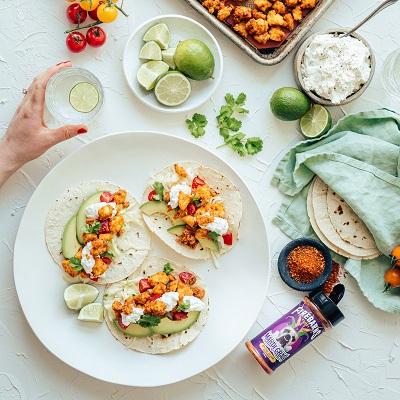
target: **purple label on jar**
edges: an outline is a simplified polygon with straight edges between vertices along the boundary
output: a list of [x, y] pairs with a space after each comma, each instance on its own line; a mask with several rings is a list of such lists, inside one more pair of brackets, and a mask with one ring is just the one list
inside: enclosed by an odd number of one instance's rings
[[267, 328], [252, 340], [251, 343], [268, 366], [274, 370], [292, 356], [325, 331], [324, 327], [305, 303], [303, 301], [273, 324]]

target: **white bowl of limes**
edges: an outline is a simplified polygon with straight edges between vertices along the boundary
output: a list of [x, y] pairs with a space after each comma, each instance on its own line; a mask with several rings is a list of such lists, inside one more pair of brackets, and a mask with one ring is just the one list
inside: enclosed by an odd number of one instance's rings
[[[216, 89], [222, 77], [223, 61], [221, 50], [216, 40], [210, 32], [199, 23], [189, 18], [178, 15], [163, 15], [151, 19], [145, 22], [134, 31], [126, 44], [123, 56], [123, 67], [125, 76], [129, 86], [138, 99], [155, 110], [172, 113], [186, 112], [199, 106], [209, 99]], [[175, 62], [177, 53], [176, 49], [183, 48], [182, 41], [197, 47], [206, 54], [204, 65], [196, 76], [197, 67], [202, 66], [202, 57], [198, 57], [199, 61], [191, 68], [190, 64], [179, 70]], [[212, 72], [208, 74], [203, 72], [212, 67]], [[209, 64], [213, 58], [213, 65]], [[191, 71], [195, 71], [193, 77]]]

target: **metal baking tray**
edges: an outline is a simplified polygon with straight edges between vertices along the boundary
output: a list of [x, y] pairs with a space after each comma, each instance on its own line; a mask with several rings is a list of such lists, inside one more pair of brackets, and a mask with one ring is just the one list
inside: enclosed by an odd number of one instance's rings
[[[210, 14], [206, 8], [202, 6], [202, 0], [185, 0], [189, 4], [213, 25], [256, 62], [265, 65], [275, 65], [282, 61], [294, 48], [301, 40], [316, 22], [335, 0], [321, 0], [317, 3], [316, 7], [309, 12], [298, 25], [289, 35], [280, 46], [276, 48], [258, 49], [251, 43], [243, 38], [238, 34], [225, 22], [219, 21], [214, 15]], [[246, 4], [252, 4], [252, 1], [247, 1]], [[242, 2], [241, 5], [247, 5]]]

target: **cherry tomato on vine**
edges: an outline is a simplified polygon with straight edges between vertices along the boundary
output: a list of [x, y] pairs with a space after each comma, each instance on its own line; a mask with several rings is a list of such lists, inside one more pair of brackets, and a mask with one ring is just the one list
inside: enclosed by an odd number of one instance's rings
[[400, 286], [400, 269], [398, 268], [394, 268], [387, 270], [384, 276], [385, 283], [386, 283], [385, 287], [385, 291], [389, 290], [396, 287]]
[[68, 20], [74, 24], [78, 24], [82, 23], [86, 20], [87, 16], [87, 11], [83, 10], [79, 4], [80, 3], [74, 3], [67, 7], [66, 13]]
[[83, 51], [85, 49], [86, 45], [86, 40], [85, 36], [81, 33], [76, 31], [69, 33], [66, 39], [66, 44], [69, 50], [74, 53], [78, 53]]
[[84, 10], [89, 11], [96, 9], [98, 7], [100, 0], [80, 0], [79, 4]]
[[[94, 20], [97, 21], [98, 19], [97, 13], [98, 7], [96, 9], [89, 11], [88, 12], [89, 17]], [[102, 1], [100, 1], [99, 5], [102, 4]]]
[[101, 46], [105, 43], [106, 39], [106, 34], [103, 29], [97, 26], [89, 28], [86, 34], [86, 40], [89, 45], [96, 48]]
[[105, 23], [109, 23], [114, 21], [117, 18], [118, 14], [118, 10], [114, 5], [110, 5], [102, 3], [98, 8], [97, 12], [97, 16], [99, 20]]
[[398, 246], [394, 248], [391, 253], [392, 256], [397, 259], [400, 259], [400, 246]]

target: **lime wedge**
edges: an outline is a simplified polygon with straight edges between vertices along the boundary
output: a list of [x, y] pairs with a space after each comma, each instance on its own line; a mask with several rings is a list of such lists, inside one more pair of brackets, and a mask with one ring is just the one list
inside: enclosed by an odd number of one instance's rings
[[162, 55], [162, 61], [163, 61], [168, 64], [171, 69], [175, 69], [176, 67], [174, 60], [174, 56], [176, 49], [177, 48], [169, 48], [165, 50], [163, 50], [161, 51]]
[[320, 105], [314, 105], [300, 120], [300, 125], [301, 131], [306, 138], [315, 138], [323, 135], [330, 129], [332, 122], [331, 116], [328, 110], [324, 107]]
[[145, 43], [141, 49], [139, 53], [139, 57], [140, 59], [151, 60], [157, 60], [161, 61], [162, 59], [161, 49], [159, 45], [154, 41], [150, 41], [146, 43]]
[[169, 70], [169, 65], [162, 61], [149, 61], [146, 63], [142, 64], [137, 73], [137, 79], [140, 85], [144, 87], [146, 90], [150, 90], [154, 88], [157, 78]]
[[83, 307], [93, 302], [97, 298], [99, 291], [95, 286], [87, 284], [81, 283], [76, 283], [78, 284], [73, 284], [67, 287], [64, 292], [64, 299], [66, 304], [68, 308], [75, 310], [79, 310]]
[[97, 90], [91, 83], [86, 82], [82, 82], [75, 85], [71, 90], [69, 96], [69, 101], [71, 105], [76, 111], [84, 113], [88, 113], [92, 111], [97, 105], [99, 101], [99, 94]]
[[146, 42], [153, 41], [157, 42], [161, 49], [167, 49], [170, 41], [170, 32], [167, 26], [163, 23], [158, 23], [160, 24], [157, 24], [152, 27], [144, 34], [143, 39]]
[[159, 78], [155, 86], [154, 91], [156, 97], [159, 102], [167, 106], [176, 106], [181, 104], [185, 102], [188, 98], [191, 92], [191, 86], [188, 78], [181, 73], [177, 71], [170, 71], [165, 74]]
[[81, 309], [77, 318], [80, 320], [90, 322], [103, 322], [104, 318], [104, 309], [102, 304], [100, 303], [92, 303], [87, 305]]

